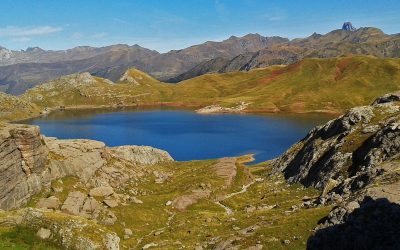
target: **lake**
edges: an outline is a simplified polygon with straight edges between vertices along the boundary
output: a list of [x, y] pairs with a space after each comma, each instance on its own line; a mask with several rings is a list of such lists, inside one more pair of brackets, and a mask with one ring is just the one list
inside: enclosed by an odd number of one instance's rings
[[284, 152], [288, 147], [305, 136], [310, 129], [329, 120], [333, 117], [319, 114], [273, 115], [234, 114], [215, 114], [205, 115], [186, 110], [160, 109], [161, 110], [133, 109], [108, 109], [74, 110], [57, 111], [46, 116], [26, 121], [25, 123], [39, 125], [43, 135], [65, 139], [73, 139], [80, 138], [97, 140], [105, 142], [107, 146], [134, 145], [148, 145], [168, 151], [175, 160], [183, 161], [187, 160], [217, 158], [227, 156], [237, 156], [251, 153], [255, 154], [256, 162], [272, 159]]

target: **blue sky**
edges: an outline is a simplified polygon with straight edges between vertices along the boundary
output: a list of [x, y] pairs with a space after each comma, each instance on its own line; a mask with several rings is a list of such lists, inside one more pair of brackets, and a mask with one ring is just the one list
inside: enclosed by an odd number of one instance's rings
[[1, 0], [0, 29], [0, 45], [8, 48], [17, 50], [35, 46], [39, 46], [45, 49], [65, 49], [80, 45], [101, 46], [119, 43], [136, 44], [163, 52], [173, 49], [178, 49], [210, 40], [219, 41], [227, 38], [232, 35], [240, 36], [249, 33], [257, 33], [267, 36], [277, 35], [292, 38], [307, 36], [314, 32], [323, 34], [340, 27], [344, 21], [351, 21], [355, 27], [371, 26], [380, 28], [387, 34], [400, 33], [400, 0], [354, 0], [350, 1], [338, 0], [196, 0], [50, 0]]

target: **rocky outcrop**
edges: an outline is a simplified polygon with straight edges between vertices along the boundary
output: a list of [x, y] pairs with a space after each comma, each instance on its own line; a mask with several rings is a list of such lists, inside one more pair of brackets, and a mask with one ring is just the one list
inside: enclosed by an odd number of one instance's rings
[[307, 249], [311, 250], [318, 249], [400, 249], [400, 235], [397, 229], [400, 222], [400, 204], [392, 203], [385, 199], [373, 199], [367, 196], [360, 204], [353, 202], [346, 205], [335, 208], [319, 227], [319, 230], [307, 241]]
[[0, 209], [9, 209], [16, 208], [26, 203], [30, 196], [34, 194], [40, 190], [44, 184], [41, 180], [48, 154], [48, 150], [41, 137], [39, 132], [39, 128], [35, 126], [31, 126], [27, 127], [22, 125], [5, 125], [0, 128], [0, 185], [2, 188], [0, 191]]
[[59, 140], [55, 138], [44, 138], [45, 141], [50, 151], [50, 157], [48, 166], [49, 170], [49, 179], [54, 179], [61, 178], [65, 176], [76, 176], [84, 183], [88, 182], [90, 179], [99, 168], [106, 165], [107, 150], [105, 144], [101, 142], [90, 140]]
[[[36, 193], [44, 187], [49, 187], [52, 181], [67, 176], [75, 176], [85, 185], [95, 188], [91, 191], [92, 196], [106, 192], [105, 196], [109, 195], [106, 190], [121, 186], [130, 179], [142, 176], [146, 170], [143, 166], [156, 164], [160, 162], [173, 160], [167, 152], [150, 147], [130, 146], [107, 148], [104, 143], [90, 140], [61, 140], [41, 136], [38, 127], [34, 126], [5, 124], [0, 126], [0, 184], [3, 188], [0, 192], [0, 209], [7, 210], [17, 208], [23, 205]], [[42, 200], [40, 207], [48, 209], [55, 209], [55, 203], [48, 200]], [[79, 213], [65, 203], [62, 209], [73, 214]], [[70, 205], [76, 205], [77, 201], [71, 196]], [[84, 199], [78, 199], [83, 206]]]
[[[366, 186], [386, 171], [382, 164], [392, 162], [399, 158], [400, 154], [400, 128], [398, 124], [400, 117], [400, 108], [397, 101], [398, 95], [394, 94], [379, 98], [370, 106], [354, 108], [340, 117], [310, 131], [304, 139], [290, 148], [287, 152], [273, 162], [272, 166], [277, 171], [283, 171], [289, 182], [299, 182], [307, 186], [311, 186], [321, 189], [325, 189], [325, 194], [331, 191], [347, 195]], [[396, 165], [391, 167], [395, 169]]]
[[219, 105], [212, 105], [204, 107], [195, 111], [198, 113], [201, 114], [222, 113], [238, 113], [242, 112], [247, 108], [250, 103], [241, 102], [236, 105], [238, 106], [230, 107], [222, 107]]
[[128, 162], [132, 164], [141, 165], [150, 165], [166, 161], [173, 161], [173, 158], [166, 151], [147, 146], [120, 146], [116, 147], [109, 148], [109, 150], [111, 156]]
[[309, 239], [307, 249], [399, 249], [400, 242], [397, 228], [400, 203], [400, 183], [399, 179], [400, 171], [400, 93], [393, 93], [378, 98], [369, 106], [354, 108], [338, 118], [331, 121], [310, 131], [305, 138], [293, 146], [285, 153], [270, 164], [276, 172], [282, 171], [287, 179], [291, 183], [299, 182], [306, 186], [312, 186], [321, 189], [321, 195], [316, 200], [314, 205], [320, 205], [326, 203], [337, 204], [327, 217], [323, 219], [316, 229], [316, 233]]

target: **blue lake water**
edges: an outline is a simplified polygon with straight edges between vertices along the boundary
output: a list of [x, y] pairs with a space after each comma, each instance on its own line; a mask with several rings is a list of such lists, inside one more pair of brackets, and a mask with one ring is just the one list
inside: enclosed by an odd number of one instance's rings
[[236, 156], [250, 153], [255, 154], [256, 162], [272, 159], [285, 151], [290, 145], [303, 138], [312, 127], [323, 123], [333, 117], [318, 114], [296, 115], [261, 115], [239, 114], [223, 114], [201, 115], [187, 110], [155, 110], [123, 109], [121, 110], [70, 110], [55, 112], [47, 116], [26, 121], [26, 123], [39, 125], [43, 135], [57, 137], [61, 139], [69, 139], [82, 138], [103, 141], [109, 146], [130, 145], [148, 145], [168, 151], [174, 159], [182, 161], [187, 160], [216, 158], [227, 156]]

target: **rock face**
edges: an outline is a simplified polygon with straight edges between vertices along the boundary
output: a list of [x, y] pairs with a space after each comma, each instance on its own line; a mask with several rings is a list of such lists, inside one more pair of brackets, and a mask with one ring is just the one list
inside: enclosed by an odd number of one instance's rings
[[325, 221], [323, 226], [307, 241], [307, 249], [313, 250], [316, 249], [400, 249], [400, 235], [397, 229], [400, 222], [400, 204], [391, 203], [385, 199], [379, 199], [375, 200], [367, 198], [360, 203], [360, 206], [357, 202], [357, 207], [353, 209], [349, 209], [349, 207], [340, 207], [332, 211]]
[[2, 188], [0, 191], [0, 209], [9, 209], [16, 208], [22, 205], [35, 193], [39, 191], [42, 187], [41, 175], [45, 168], [45, 164], [48, 154], [48, 150], [43, 141], [39, 133], [39, 128], [35, 126], [28, 127], [17, 125], [7, 125], [0, 128], [0, 184]]
[[376, 99], [370, 106], [354, 108], [338, 118], [311, 130], [305, 138], [293, 146], [283, 155], [272, 162], [272, 167], [277, 171], [282, 171], [290, 183], [300, 182], [304, 185], [319, 188], [322, 192], [316, 202], [317, 206], [326, 202], [337, 205], [316, 229], [316, 233], [309, 239], [307, 249], [398, 249], [400, 245], [398, 229], [400, 206], [400, 182], [398, 177], [400, 173], [400, 97], [399, 93], [392, 93]]
[[106, 159], [107, 151], [104, 143], [91, 140], [58, 140], [54, 138], [45, 138], [45, 141], [53, 157], [50, 158], [48, 166], [50, 170], [51, 176], [48, 178], [54, 179], [61, 178], [65, 176], [75, 176], [81, 179], [84, 183], [88, 182], [97, 170], [106, 164]]
[[[395, 169], [396, 164], [394, 161], [400, 157], [400, 129], [398, 122], [400, 115], [400, 109], [397, 102], [394, 96], [378, 98], [372, 106], [353, 108], [342, 116], [310, 131], [304, 139], [290, 148], [287, 152], [273, 162], [273, 167], [278, 171], [283, 171], [289, 182], [299, 182], [307, 186], [311, 186], [321, 189], [325, 189], [326, 193], [330, 191], [345, 194], [361, 189], [370, 183], [378, 176]], [[393, 164], [388, 167], [389, 161]]]

